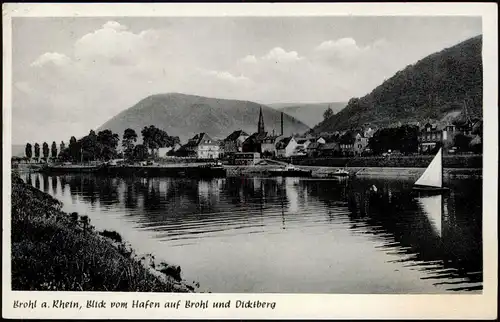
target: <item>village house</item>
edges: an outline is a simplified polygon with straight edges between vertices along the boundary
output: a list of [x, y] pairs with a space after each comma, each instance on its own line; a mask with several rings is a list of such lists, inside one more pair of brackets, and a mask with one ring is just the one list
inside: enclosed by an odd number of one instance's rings
[[[418, 138], [419, 144], [419, 153], [431, 153], [437, 145], [443, 143], [443, 133], [447, 140], [448, 134], [447, 136], [447, 131], [443, 132], [443, 130], [438, 129], [437, 125], [429, 124], [431, 123], [426, 123], [421, 130]], [[451, 130], [453, 129], [447, 126], [447, 130]]]
[[355, 154], [354, 147], [355, 140], [355, 136], [352, 132], [348, 131], [346, 131], [339, 140], [339, 145], [341, 153], [344, 156], [352, 156]]
[[288, 137], [281, 139], [276, 145], [277, 157], [289, 157], [294, 155], [295, 150], [298, 145], [296, 140], [292, 137]]
[[230, 153], [242, 152], [243, 150], [243, 143], [249, 136], [247, 133], [242, 130], [238, 130], [233, 132], [223, 140], [222, 144], [223, 146], [222, 148], [225, 155], [232, 154]]
[[297, 138], [296, 140], [299, 147], [304, 148], [302, 149], [306, 150], [308, 145], [312, 142], [310, 139], [306, 138]]
[[360, 133], [357, 133], [355, 137], [355, 140], [353, 144], [353, 148], [354, 152], [356, 155], [360, 155], [364, 152], [367, 147], [369, 142], [369, 138], [366, 137], [361, 135]]
[[198, 133], [183, 146], [177, 151], [180, 156], [195, 157], [201, 159], [216, 159], [220, 157], [220, 145], [219, 141], [213, 139], [205, 133]]
[[368, 139], [373, 137], [373, 136], [375, 132], [375, 130], [374, 130], [370, 127], [368, 127], [368, 128], [364, 130], [363, 135], [363, 137]]
[[321, 144], [318, 149], [318, 156], [323, 157], [334, 156], [338, 156], [341, 154], [341, 150], [340, 145], [338, 142], [328, 142], [330, 143]]
[[275, 156], [277, 155], [276, 145], [278, 141], [282, 138], [283, 128], [283, 112], [281, 115], [281, 135], [275, 135], [274, 133], [270, 135], [265, 130], [264, 121], [262, 113], [262, 109], [260, 109], [258, 124], [258, 130], [247, 138], [242, 144], [242, 152], [248, 153], [253, 152], [257, 152], [262, 155]]
[[325, 144], [326, 142], [326, 140], [322, 137], [318, 137], [320, 138], [315, 139], [315, 142], [322, 144]]
[[309, 144], [306, 149], [306, 154], [310, 157], [315, 157], [319, 156], [319, 152], [320, 147], [325, 143], [315, 142], [313, 142]]

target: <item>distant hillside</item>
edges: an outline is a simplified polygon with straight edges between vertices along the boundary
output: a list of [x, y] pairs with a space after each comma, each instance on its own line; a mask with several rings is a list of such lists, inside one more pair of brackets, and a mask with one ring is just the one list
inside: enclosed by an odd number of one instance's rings
[[[247, 101], [231, 100], [205, 97], [175, 93], [151, 95], [140, 101], [135, 105], [120, 113], [101, 126], [98, 130], [109, 129], [122, 136], [125, 129], [130, 128], [134, 129], [141, 138], [140, 132], [144, 126], [154, 125], [164, 130], [170, 135], [180, 137], [181, 142], [185, 142], [197, 133], [204, 132], [214, 138], [223, 139], [233, 131], [241, 129], [249, 133], [256, 132], [260, 106], [262, 107], [265, 126], [266, 130], [270, 132], [274, 129], [276, 133], [280, 131], [280, 112], [267, 106]], [[309, 126], [284, 113], [284, 131], [286, 136], [294, 133], [301, 133], [309, 130]]]
[[311, 127], [315, 126], [323, 120], [323, 114], [328, 107], [332, 109], [334, 113], [337, 113], [345, 107], [348, 104], [344, 102], [331, 102], [329, 103], [284, 103], [268, 104], [273, 108], [280, 110], [289, 115], [294, 117], [307, 125]]
[[11, 156], [13, 157], [17, 156], [18, 157], [24, 157], [25, 155], [25, 149], [26, 145], [12, 144], [11, 147]]
[[478, 117], [482, 117], [482, 36], [478, 36], [428, 56], [398, 72], [367, 95], [359, 99], [351, 99], [346, 107], [335, 115], [316, 126], [313, 131], [317, 133], [343, 130], [360, 125], [367, 124], [378, 126], [386, 126], [401, 122], [435, 122], [460, 116], [464, 100], [468, 100], [469, 112]]

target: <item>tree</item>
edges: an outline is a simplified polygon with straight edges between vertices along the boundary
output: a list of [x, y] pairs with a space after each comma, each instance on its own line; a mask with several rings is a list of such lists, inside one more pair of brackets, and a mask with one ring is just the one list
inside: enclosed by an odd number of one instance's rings
[[472, 140], [472, 138], [461, 133], [458, 134], [454, 136], [454, 146], [457, 147], [458, 151], [462, 152], [467, 151], [468, 151], [470, 143]]
[[155, 150], [162, 147], [166, 147], [173, 146], [180, 141], [178, 137], [171, 137], [164, 131], [155, 127], [153, 124], [148, 127], [144, 127], [141, 133], [143, 137], [143, 144], [147, 149], [151, 149], [152, 154], [155, 154]]
[[35, 143], [34, 148], [35, 159], [36, 158], [38, 160], [40, 156], [40, 147], [38, 143]]
[[32, 145], [29, 143], [26, 144], [25, 152], [25, 156], [29, 159], [33, 158], [32, 157]]
[[62, 140], [60, 144], [59, 154], [62, 154], [65, 149], [65, 144]]
[[135, 142], [137, 141], [137, 137], [138, 137], [134, 129], [129, 128], [124, 131], [122, 142], [122, 145], [124, 153], [124, 157], [127, 159], [131, 159], [133, 156]]
[[97, 149], [98, 151], [97, 156], [99, 159], [108, 160], [115, 158], [118, 154], [116, 150], [119, 142], [119, 135], [107, 129], [106, 130], [100, 131], [97, 136]]
[[403, 125], [398, 129], [398, 133], [397, 138], [399, 138], [399, 142], [393, 149], [399, 149], [403, 153], [407, 154], [410, 153], [414, 153], [418, 152], [418, 147], [419, 141], [418, 143], [419, 128], [416, 126], [407, 125]]
[[80, 160], [80, 146], [75, 137], [73, 135], [70, 139], [69, 146], [69, 154], [72, 160], [72, 161], [76, 162]]
[[81, 151], [83, 154], [83, 158], [88, 161], [91, 160], [95, 160], [100, 157], [99, 153], [100, 154], [98, 147], [98, 143], [97, 136], [94, 130], [90, 130], [89, 134], [81, 139], [79, 141], [81, 149]]
[[46, 161], [48, 159], [50, 151], [49, 148], [48, 144], [45, 142], [44, 141], [42, 146], [43, 152], [43, 157]]
[[148, 153], [148, 150], [145, 145], [141, 144], [139, 144], [134, 147], [134, 149], [133, 156], [134, 160], [143, 160], [147, 157]]
[[333, 111], [329, 106], [325, 111], [323, 115], [323, 117], [325, 120], [329, 118], [334, 115]]
[[55, 141], [54, 140], [51, 146], [51, 155], [53, 159], [54, 157], [54, 160], [57, 156], [57, 145]]

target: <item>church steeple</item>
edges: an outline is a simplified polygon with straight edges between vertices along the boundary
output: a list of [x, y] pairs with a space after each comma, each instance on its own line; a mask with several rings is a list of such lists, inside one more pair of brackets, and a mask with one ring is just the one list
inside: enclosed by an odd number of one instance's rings
[[264, 122], [262, 112], [262, 106], [260, 109], [258, 125], [258, 133], [260, 134], [265, 132]]

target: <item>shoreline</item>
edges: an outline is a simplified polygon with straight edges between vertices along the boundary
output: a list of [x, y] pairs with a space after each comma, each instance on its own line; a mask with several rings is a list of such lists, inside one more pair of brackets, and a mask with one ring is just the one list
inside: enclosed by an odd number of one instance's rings
[[[351, 173], [357, 177], [372, 177], [393, 178], [398, 177], [413, 178], [417, 178], [422, 175], [426, 168], [408, 168], [386, 167], [331, 167], [313, 166], [295, 165], [296, 167], [311, 170], [313, 178], [323, 178], [327, 177], [338, 169], [346, 169]], [[242, 175], [248, 175], [250, 176], [259, 175], [269, 176], [269, 170], [277, 168], [277, 165], [267, 165], [263, 166], [225, 166], [229, 175], [237, 176]], [[444, 176], [453, 178], [466, 177], [482, 178], [482, 168], [446, 168], [442, 170]]]
[[152, 255], [137, 256], [130, 244], [122, 240], [120, 234], [114, 231], [98, 231], [91, 224], [87, 216], [80, 216], [76, 213], [69, 214], [61, 211], [62, 203], [49, 195], [25, 183], [14, 171], [12, 177], [11, 245], [12, 279], [12, 290], [98, 291], [147, 292], [171, 292], [190, 293], [195, 292], [195, 287], [181, 278], [181, 268], [164, 262], [155, 263]]
[[[316, 178], [324, 178], [339, 169], [345, 169], [349, 171], [352, 176], [361, 177], [370, 177], [393, 178], [400, 177], [413, 178], [417, 178], [422, 175], [426, 168], [422, 167], [362, 167], [358, 166], [344, 167], [326, 166], [310, 165], [294, 164], [296, 167], [312, 171], [311, 177]], [[267, 165], [223, 165], [226, 172], [226, 176], [239, 176], [244, 175], [253, 176], [257, 175], [266, 176], [272, 176], [269, 171], [283, 166], [280, 164], [269, 164]], [[151, 175], [156, 174], [160, 176], [177, 176], [174, 170], [171, 170], [176, 168], [171, 165], [166, 167], [162, 166], [135, 166], [122, 172], [118, 167], [116, 171], [110, 171], [107, 175], [117, 175], [130, 172], [136, 175], [146, 174]], [[453, 178], [482, 178], [483, 168], [464, 167], [462, 168], [451, 167], [449, 168], [443, 168], [443, 176]], [[16, 170], [21, 173], [30, 172], [39, 172], [41, 168], [32, 168], [24, 166]], [[92, 171], [75, 171], [62, 169], [57, 171], [57, 174], [82, 173], [92, 173]], [[222, 174], [206, 172], [202, 177], [220, 177]], [[196, 177], [199, 173], [191, 172]], [[189, 176], [190, 172], [184, 174]], [[196, 168], [194, 165], [189, 168]]]

